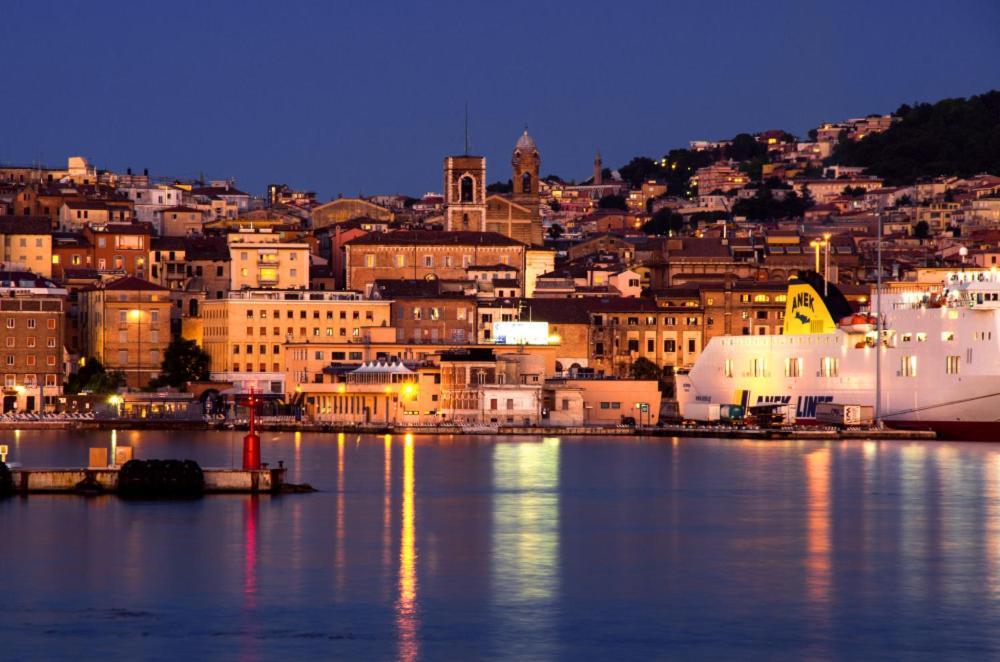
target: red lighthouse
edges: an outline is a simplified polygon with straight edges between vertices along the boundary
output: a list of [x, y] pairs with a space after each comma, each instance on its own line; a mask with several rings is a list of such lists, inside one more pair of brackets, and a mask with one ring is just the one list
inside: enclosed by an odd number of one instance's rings
[[261, 466], [260, 438], [255, 431], [255, 413], [256, 401], [253, 389], [251, 386], [248, 403], [249, 413], [249, 431], [243, 440], [242, 466], [243, 470], [259, 470]]

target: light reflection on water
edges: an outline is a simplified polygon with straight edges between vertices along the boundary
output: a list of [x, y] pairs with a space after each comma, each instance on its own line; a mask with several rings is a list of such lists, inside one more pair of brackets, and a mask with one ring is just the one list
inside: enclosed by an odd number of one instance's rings
[[[5, 610], [0, 626], [6, 659], [72, 657], [82, 651], [108, 659], [178, 658], [252, 659], [336, 657], [350, 659], [557, 659], [777, 657], [791, 659], [992, 658], [1000, 653], [1000, 446], [988, 444], [768, 442], [678, 439], [432, 438], [277, 433], [268, 436], [264, 461], [289, 460], [292, 475], [321, 489], [317, 494], [251, 498], [218, 496], [185, 503], [143, 503], [47, 496], [0, 501], [0, 564]], [[88, 447], [128, 442], [140, 457], [191, 457], [206, 466], [227, 466], [239, 445], [239, 433], [0, 433], [19, 461], [30, 466], [84, 465]]]
[[516, 646], [507, 651], [511, 656], [553, 654], [551, 647], [555, 640], [555, 618], [558, 607], [559, 555], [559, 438], [546, 438], [539, 443], [495, 444], [492, 456], [494, 498], [490, 557], [492, 573], [491, 592], [497, 631]]

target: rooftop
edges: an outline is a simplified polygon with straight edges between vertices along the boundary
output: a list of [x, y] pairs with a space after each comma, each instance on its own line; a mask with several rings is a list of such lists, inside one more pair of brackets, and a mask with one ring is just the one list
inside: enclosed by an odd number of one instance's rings
[[372, 232], [367, 235], [350, 240], [346, 245], [392, 245], [396, 246], [403, 245], [407, 246], [424, 245], [493, 246], [525, 246], [522, 243], [498, 233], [490, 232], [444, 231], [433, 231], [429, 230], [415, 231], [401, 230], [392, 232]]

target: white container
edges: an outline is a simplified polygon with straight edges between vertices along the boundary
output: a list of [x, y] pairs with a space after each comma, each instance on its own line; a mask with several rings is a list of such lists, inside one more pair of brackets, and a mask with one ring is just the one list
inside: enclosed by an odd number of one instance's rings
[[715, 422], [720, 420], [720, 405], [716, 403], [709, 403], [691, 402], [686, 405], [681, 413], [684, 419], [702, 422]]
[[831, 425], [844, 426], [854, 426], [871, 425], [873, 421], [873, 407], [869, 406], [835, 403], [817, 403], [815, 417], [817, 422]]

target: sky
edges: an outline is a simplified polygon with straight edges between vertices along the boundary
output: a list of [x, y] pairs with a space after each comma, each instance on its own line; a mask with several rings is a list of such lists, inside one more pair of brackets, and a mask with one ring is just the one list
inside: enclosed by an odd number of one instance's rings
[[894, 110], [901, 104], [981, 93], [1000, 86], [1000, 3], [990, 0], [839, 2], [802, 0], [745, 2], [602, 1], [510, 2], [256, 1], [99, 2], [3, 0], [0, 10], [0, 163], [62, 166], [69, 155], [84, 155], [100, 169], [148, 168], [153, 176], [235, 178], [240, 188], [258, 195], [272, 182], [317, 192], [321, 199], [382, 193], [421, 194], [441, 189], [443, 157], [464, 152], [464, 114], [468, 103], [472, 152], [486, 156], [488, 181], [508, 179], [513, 144], [527, 125], [542, 154], [542, 172], [580, 180], [589, 176], [598, 149], [607, 167], [618, 167], [636, 155], [659, 156], [694, 139], [717, 139], [778, 127], [803, 136], [820, 122]]

